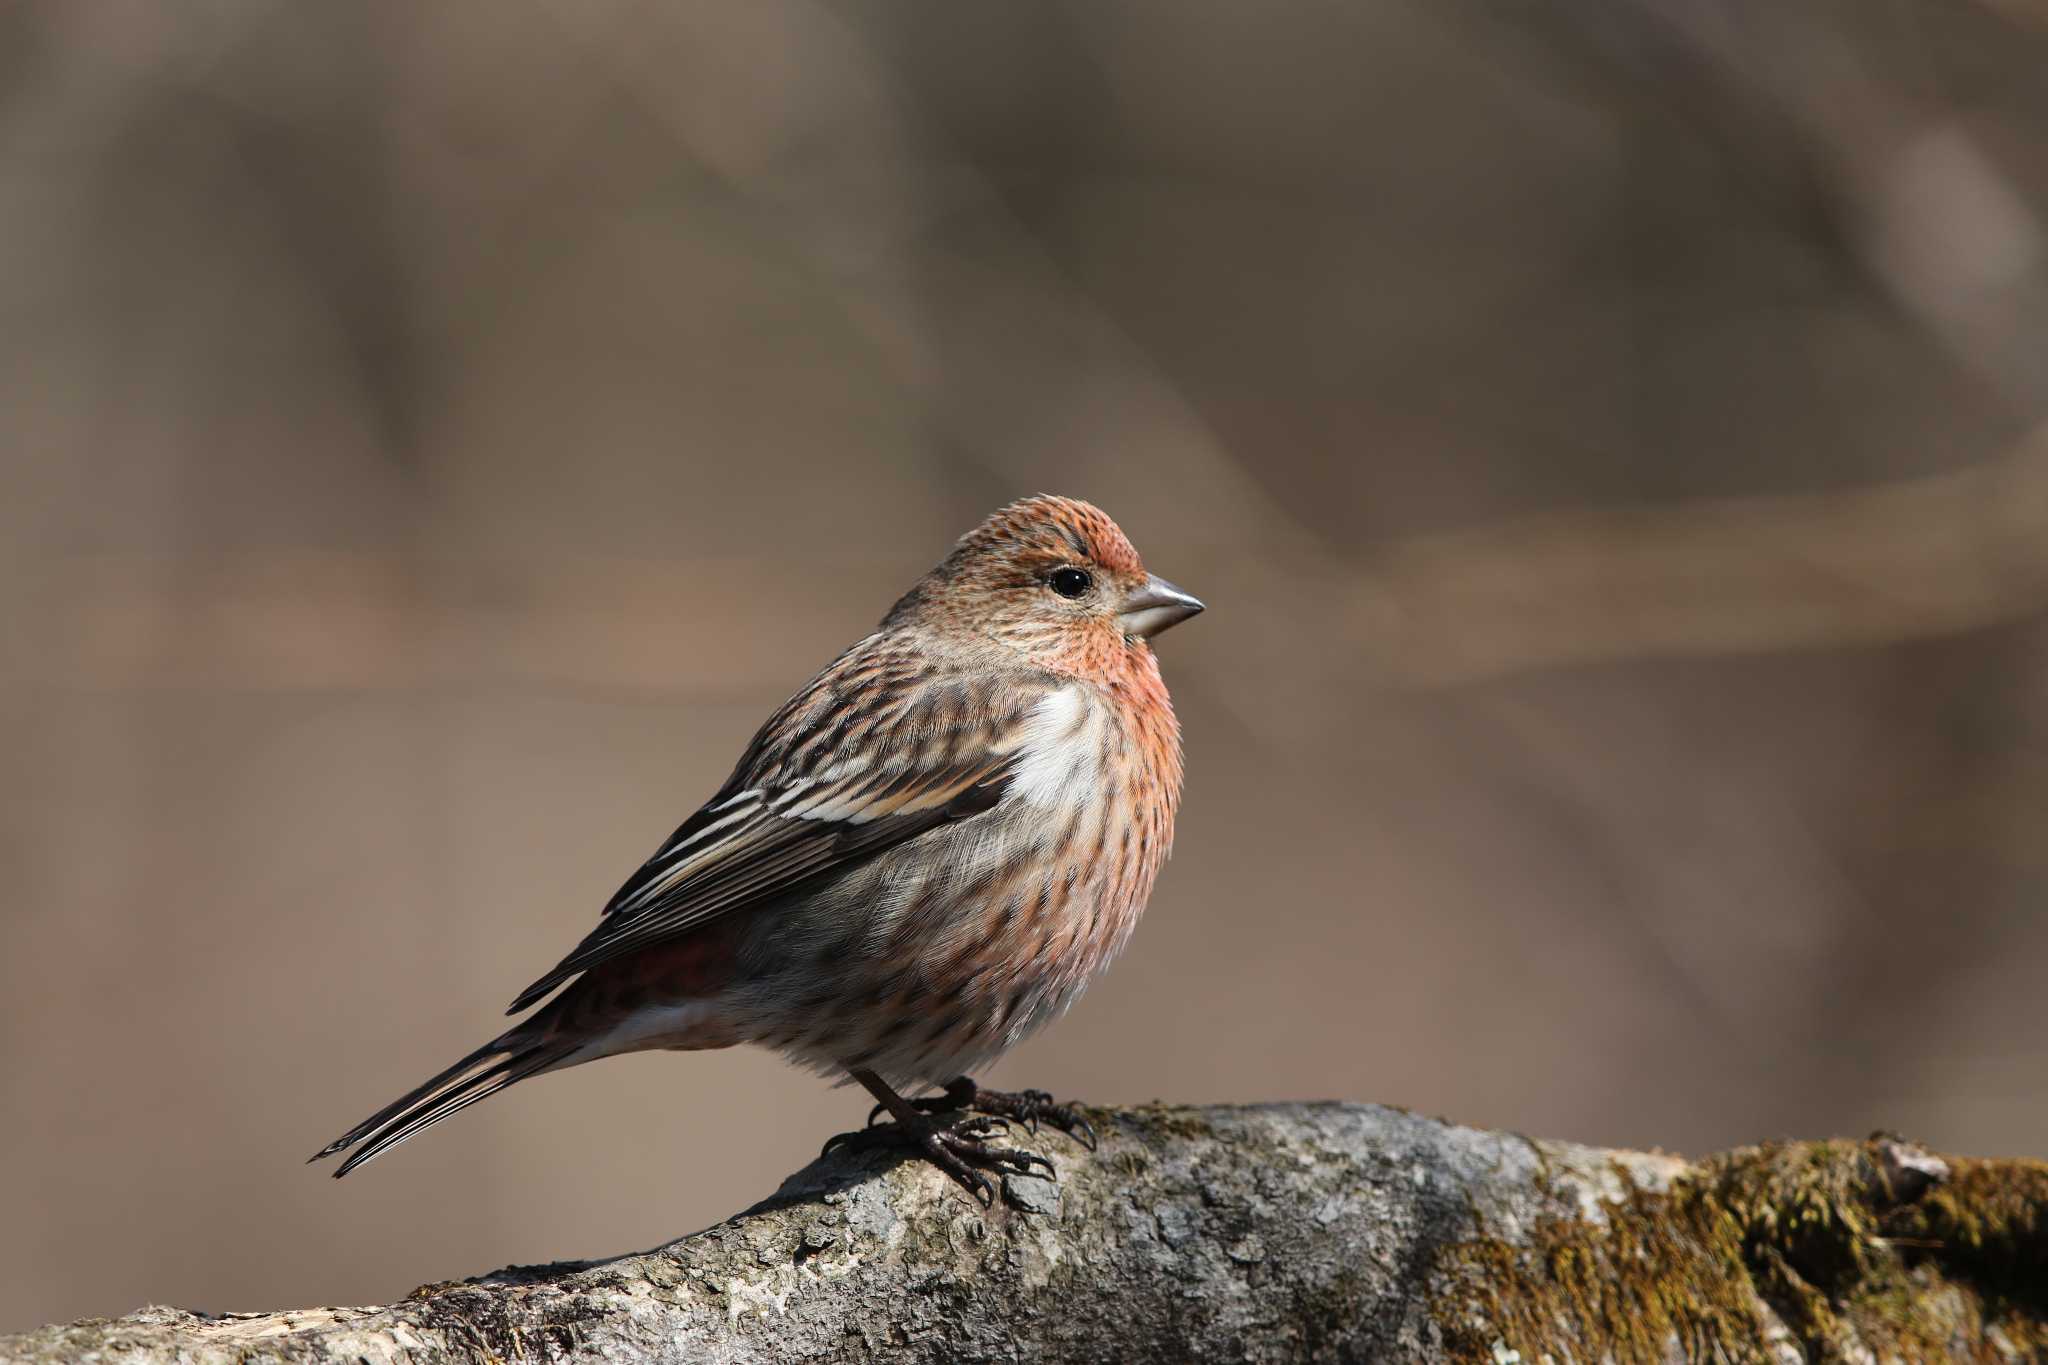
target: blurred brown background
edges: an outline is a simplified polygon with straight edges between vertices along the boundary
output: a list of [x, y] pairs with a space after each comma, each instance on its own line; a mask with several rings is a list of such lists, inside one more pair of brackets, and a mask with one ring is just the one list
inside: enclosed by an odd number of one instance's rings
[[690, 1231], [764, 1194], [867, 1106], [756, 1053], [634, 1057], [523, 1086], [337, 1185], [303, 1156], [494, 1029], [504, 1000], [577, 937], [624, 874], [721, 779], [752, 727], [989, 508], [1038, 489], [1094, 498], [1212, 612], [1162, 643], [1192, 774], [1177, 853], [1130, 955], [1065, 1022], [994, 1076], [1102, 1101], [1351, 1096], [1561, 1137], [1685, 1148], [1893, 1126], [1946, 1148], [2048, 1155], [2041, 992], [2048, 793], [2048, 14], [2031, 1], [1358, 0], [1328, 4], [354, 3], [48, 4], [0, 8], [0, 572], [5, 900], [0, 903], [0, 1329], [165, 1300], [218, 1310], [371, 1301], [508, 1262], [623, 1252]]

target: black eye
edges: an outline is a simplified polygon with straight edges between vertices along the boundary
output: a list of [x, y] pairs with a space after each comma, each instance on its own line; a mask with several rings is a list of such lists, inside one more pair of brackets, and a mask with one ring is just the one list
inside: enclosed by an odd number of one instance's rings
[[1070, 567], [1064, 567], [1054, 571], [1047, 580], [1050, 587], [1062, 597], [1073, 599], [1081, 597], [1092, 587], [1092, 577], [1085, 571]]

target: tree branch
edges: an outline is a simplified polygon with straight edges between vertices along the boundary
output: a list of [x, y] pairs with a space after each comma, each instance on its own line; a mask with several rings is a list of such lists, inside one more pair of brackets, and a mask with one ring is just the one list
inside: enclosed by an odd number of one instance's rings
[[471, 1281], [424, 1286], [393, 1306], [214, 1316], [163, 1308], [0, 1338], [0, 1360], [31, 1362], [487, 1362], [568, 1359], [623, 1362], [1364, 1360], [1369, 1361], [1767, 1361], [2040, 1357], [2048, 1342], [2048, 1165], [2022, 1161], [1943, 1160], [1891, 1138], [1750, 1148], [1700, 1162], [1477, 1132], [1370, 1105], [1297, 1105], [1095, 1112], [1102, 1148], [1084, 1155], [1048, 1133], [1034, 1144], [1058, 1156], [1062, 1181], [1011, 1178], [1004, 1203], [985, 1213], [931, 1168], [882, 1155], [839, 1155], [798, 1172], [768, 1201], [722, 1224], [652, 1252], [604, 1261], [509, 1269]]

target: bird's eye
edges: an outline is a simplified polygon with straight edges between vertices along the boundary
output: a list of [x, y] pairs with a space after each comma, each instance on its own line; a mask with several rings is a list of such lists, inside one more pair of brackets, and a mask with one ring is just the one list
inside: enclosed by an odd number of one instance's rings
[[1064, 567], [1054, 571], [1047, 580], [1053, 591], [1065, 598], [1076, 599], [1085, 594], [1092, 587], [1092, 578], [1085, 570], [1069, 567]]

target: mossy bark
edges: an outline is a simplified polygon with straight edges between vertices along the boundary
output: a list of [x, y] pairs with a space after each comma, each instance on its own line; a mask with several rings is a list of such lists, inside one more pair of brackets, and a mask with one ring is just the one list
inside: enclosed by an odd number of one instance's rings
[[1940, 1160], [1894, 1139], [1757, 1147], [1696, 1163], [1470, 1130], [1372, 1106], [1326, 1104], [1095, 1112], [1103, 1146], [1090, 1156], [1040, 1140], [1060, 1157], [1061, 1182], [1013, 1178], [997, 1208], [984, 1212], [928, 1167], [875, 1155], [841, 1155], [798, 1172], [766, 1203], [658, 1251], [595, 1262], [523, 1268], [421, 1288], [394, 1306], [218, 1316], [162, 1308], [0, 1338], [0, 1360], [32, 1362], [756, 1361], [1449, 1361], [1508, 1362], [2048, 1359], [2048, 1167], [2025, 1161]]

